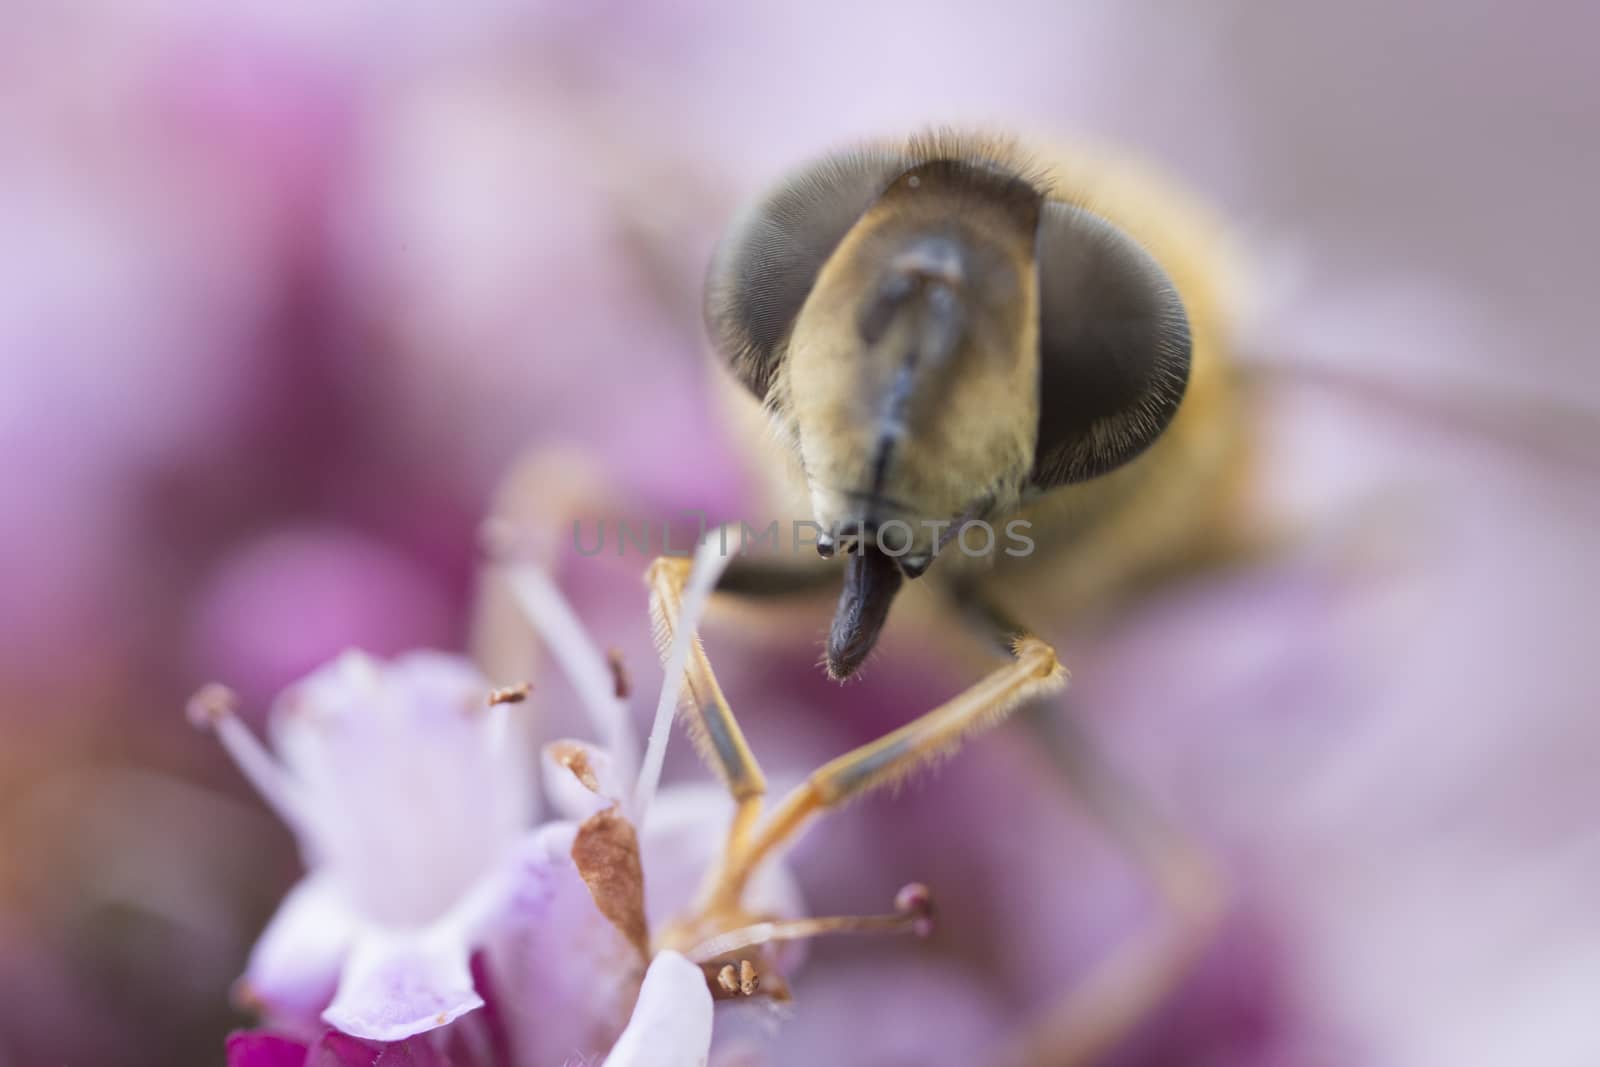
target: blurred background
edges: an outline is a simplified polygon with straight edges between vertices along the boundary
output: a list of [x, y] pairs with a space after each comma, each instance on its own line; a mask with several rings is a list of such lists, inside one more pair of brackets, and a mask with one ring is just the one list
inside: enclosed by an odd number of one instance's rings
[[[1231, 861], [1241, 898], [1214, 953], [1119, 1056], [1127, 1064], [1571, 1065], [1600, 1063], [1600, 783], [1594, 634], [1600, 392], [1593, 335], [1600, 173], [1594, 9], [1574, 4], [1045, 2], [759, 5], [516, 2], [304, 5], [11, 0], [0, 42], [0, 1065], [216, 1064], [224, 1032], [249, 1022], [226, 999], [250, 944], [299, 870], [290, 838], [180, 710], [199, 682], [226, 679], [257, 720], [275, 691], [342, 649], [464, 648], [474, 588], [477, 526], [498, 480], [530, 446], [581, 445], [641, 512], [734, 515], [750, 487], [714, 417], [697, 302], [705, 256], [734, 207], [790, 165], [850, 139], [967, 122], [1108, 142], [1146, 156], [1216, 204], [1251, 257], [1246, 350], [1284, 379], [1261, 397], [1265, 497], [1307, 533], [1287, 557], [1154, 593], [1108, 626], [1066, 640], [1077, 700], [1116, 759]], [[940, 892], [949, 929], [925, 947], [819, 946], [774, 1063], [959, 1063], [1066, 986], [1138, 911], [1132, 879], [1015, 736], [1002, 735], [897, 796], [862, 804], [810, 839], [797, 864], [814, 907], [870, 910], [912, 876]], [[814, 646], [758, 649], [727, 639], [719, 666], [767, 764], [796, 771], [948, 695], [963, 679], [911, 661], [886, 663], [844, 694], [816, 679]], [[563, 575], [601, 641], [626, 648], [645, 689], [655, 685], [636, 559]]]

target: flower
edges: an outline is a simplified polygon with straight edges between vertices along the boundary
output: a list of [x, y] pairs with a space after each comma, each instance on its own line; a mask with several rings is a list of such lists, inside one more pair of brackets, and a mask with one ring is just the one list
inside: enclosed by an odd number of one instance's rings
[[313, 1014], [332, 994], [322, 1018], [347, 1033], [377, 1040], [398, 1040], [448, 1022], [482, 1005], [467, 969], [472, 947], [507, 896], [520, 865], [548, 848], [546, 838], [531, 830], [532, 814], [528, 769], [505, 742], [507, 709], [485, 701], [490, 687], [467, 660], [419, 651], [385, 662], [350, 651], [288, 690], [273, 707], [271, 727], [282, 764], [272, 757], [230, 710], [225, 693], [208, 687], [190, 705], [194, 716], [213, 724], [223, 745], [296, 836], [310, 872], [288, 896], [255, 948], [238, 991], [241, 999], [291, 1021]]
[[[587, 988], [613, 989], [624, 1019], [643, 969], [634, 950], [597, 912], [571, 853], [585, 819], [600, 805], [576, 783], [573, 768], [613, 796], [637, 759], [635, 742], [602, 663], [552, 586], [541, 575], [525, 574], [537, 620], [573, 669], [606, 748], [567, 741], [550, 744], [544, 752], [551, 806], [568, 818], [537, 824], [533, 757], [513, 708], [527, 688], [497, 689], [463, 656], [414, 651], [387, 661], [349, 651], [287, 690], [274, 704], [269, 720], [276, 756], [235, 715], [231, 693], [217, 685], [204, 688], [190, 703], [191, 718], [212, 728], [242, 771], [295, 834], [309, 872], [287, 897], [251, 954], [237, 997], [295, 1035], [308, 1038], [325, 1024], [352, 1038], [395, 1043], [448, 1024], [485, 1004], [470, 970], [474, 952], [491, 942], [490, 966], [521, 967], [520, 980], [536, 985], [547, 976], [514, 959], [516, 945], [536, 929], [545, 942], [583, 949], [590, 967], [621, 981], [587, 981]], [[616, 1021], [582, 1009], [568, 1014], [583, 1042], [614, 1037]]]
[[[842, 932], [928, 932], [932, 898], [919, 884], [904, 887], [891, 914], [807, 918], [782, 856], [818, 815], [938, 757], [976, 727], [961, 700], [930, 714], [931, 732], [898, 734], [822, 768], [764, 815], [765, 784], [697, 640], [698, 620], [728, 557], [712, 534], [689, 567], [663, 559], [648, 572], [665, 675], [650, 741], [641, 759], [625, 712], [620, 675], [612, 675], [549, 578], [526, 563], [504, 567], [508, 585], [570, 673], [606, 746], [564, 739], [541, 749], [545, 791], [558, 818], [535, 825], [528, 767], [508, 708], [525, 700], [529, 685], [495, 688], [465, 659], [422, 651], [386, 662], [349, 652], [281, 695], [269, 720], [281, 763], [241, 723], [226, 690], [209, 686], [191, 701], [191, 716], [215, 728], [225, 748], [297, 835], [310, 873], [291, 892], [254, 951], [239, 991], [284, 1032], [237, 1035], [229, 1050], [234, 1064], [381, 1062], [467, 1067], [552, 1063], [610, 1048], [606, 1064], [703, 1064], [710, 1051], [712, 1000], [788, 999], [797, 941]], [[726, 789], [679, 785], [657, 790], [670, 724], [681, 704], [704, 756], [722, 775]], [[989, 684], [1005, 697], [988, 718], [1062, 680], [1049, 650], [1019, 647], [1018, 661]]]

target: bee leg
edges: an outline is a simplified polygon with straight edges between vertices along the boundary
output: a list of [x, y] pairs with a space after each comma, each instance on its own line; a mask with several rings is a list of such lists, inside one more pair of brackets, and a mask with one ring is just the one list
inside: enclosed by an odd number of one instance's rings
[[740, 848], [729, 852], [713, 871], [703, 896], [703, 907], [709, 911], [735, 907], [753, 873], [769, 858], [791, 845], [814, 819], [870, 791], [893, 784], [946, 755], [973, 733], [994, 727], [1025, 702], [1063, 687], [1067, 679], [1052, 648], [1036, 637], [1024, 636], [1014, 644], [1012, 660], [961, 694], [895, 731], [826, 763], [780, 801]]
[[[1095, 1063], [1151, 1013], [1177, 987], [1210, 940], [1227, 902], [1219, 866], [1206, 850], [1158, 813], [1156, 806], [1105, 760], [1066, 701], [1057, 700], [1034, 705], [1021, 717], [1083, 804], [1156, 890], [1161, 912], [1144, 930], [1115, 950], [1005, 1050], [996, 1062], [1009, 1067], [1046, 1063], [1071, 1067]], [[1005, 643], [1023, 630], [1005, 612], [971, 594], [961, 604], [966, 617], [995, 642]]]
[[[765, 778], [722, 692], [700, 640], [695, 640], [690, 647], [679, 707], [688, 732], [701, 757], [726, 785], [737, 806], [727, 845], [728, 855], [743, 847], [760, 812], [767, 789]], [[691, 569], [691, 560], [677, 557], [660, 557], [651, 564], [646, 575], [657, 650], [665, 665], [682, 611], [683, 595]]]

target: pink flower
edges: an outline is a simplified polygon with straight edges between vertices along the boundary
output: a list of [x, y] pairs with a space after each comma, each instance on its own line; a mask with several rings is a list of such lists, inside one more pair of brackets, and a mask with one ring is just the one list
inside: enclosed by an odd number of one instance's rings
[[[535, 824], [522, 717], [509, 710], [528, 695], [527, 685], [494, 689], [470, 662], [441, 653], [413, 652], [388, 662], [350, 651], [285, 692], [269, 719], [276, 757], [236, 717], [228, 691], [208, 686], [190, 705], [193, 717], [214, 726], [231, 756], [298, 836], [309, 873], [291, 892], [253, 952], [239, 992], [282, 1032], [236, 1036], [231, 1052], [235, 1064], [370, 1062], [465, 1067], [592, 1062], [609, 1048], [606, 1065], [703, 1065], [710, 1054], [712, 1000], [787, 999], [799, 943], [824, 933], [928, 931], [932, 902], [920, 885], [903, 888], [891, 914], [808, 918], [782, 858], [805, 828], [827, 809], [812, 778], [764, 813], [764, 784], [742, 791], [735, 782], [760, 783], [754, 755], [729, 763], [727, 752], [744, 748], [733, 719], [715, 719], [724, 740], [714, 748], [704, 739], [721, 692], [697, 642], [697, 623], [727, 558], [714, 534], [706, 539], [691, 570], [665, 562], [649, 575], [666, 670], [652, 732], [642, 757], [625, 710], [624, 684], [589, 641], [551, 581], [535, 567], [517, 563], [496, 571], [564, 665], [604, 745], [566, 739], [543, 746], [543, 785], [556, 819]], [[705, 754], [728, 786], [658, 785], [673, 716], [690, 694]], [[1059, 681], [1052, 658], [1015, 683], [1017, 697]], [[849, 796], [875, 786], [849, 785]]]
[[[538, 825], [525, 718], [511, 708], [526, 696], [525, 686], [496, 690], [469, 660], [439, 652], [413, 652], [385, 661], [352, 650], [282, 693], [268, 718], [275, 754], [260, 743], [233, 711], [231, 693], [209, 686], [191, 702], [191, 716], [211, 725], [240, 768], [296, 834], [307, 868], [252, 952], [237, 994], [287, 1035], [243, 1035], [230, 1048], [235, 1063], [272, 1063], [299, 1055], [308, 1063], [342, 1063], [351, 1039], [386, 1043], [393, 1063], [441, 1063], [441, 1040], [425, 1036], [485, 1006], [485, 989], [498, 991], [491, 1023], [518, 1062], [560, 1062], [572, 1053], [613, 1048], [608, 1064], [668, 1062], [701, 1063], [709, 1047], [712, 997], [707, 972], [675, 951], [651, 951], [647, 924], [681, 912], [731, 813], [731, 800], [720, 790], [678, 785], [653, 796], [664, 733], [658, 735], [635, 803], [628, 799], [640, 764], [639, 747], [609, 670], [550, 581], [533, 568], [517, 567], [509, 583], [572, 677], [605, 744], [554, 741], [542, 750], [545, 791], [557, 818]], [[798, 894], [781, 864], [754, 878], [745, 902], [753, 914], [780, 918], [799, 913]], [[623, 812], [648, 808], [652, 816], [642, 842]], [[620, 888], [605, 880], [615, 867], [633, 872]], [[647, 905], [640, 866], [647, 858], [653, 873]], [[663, 1050], [682, 1046], [680, 1060], [662, 1060]], [[678, 689], [669, 685], [662, 703], [674, 706]], [[620, 843], [625, 863], [605, 850]], [[682, 620], [690, 635], [697, 607]], [[325, 1024], [335, 1031], [307, 1043]]]
[[274, 705], [270, 724], [280, 763], [219, 703], [198, 698], [194, 709], [214, 717], [219, 738], [255, 786], [295, 833], [310, 872], [290, 893], [254, 950], [239, 990], [241, 998], [288, 1020], [304, 1020], [322, 1008], [325, 1021], [358, 1037], [395, 1041], [443, 1024], [483, 1004], [472, 986], [468, 963], [472, 947], [506, 904], [516, 878], [549, 851], [548, 834], [533, 829], [529, 766], [507, 742], [509, 709], [486, 702], [490, 687], [471, 664], [457, 657], [419, 651], [385, 662], [350, 651], [288, 690]]

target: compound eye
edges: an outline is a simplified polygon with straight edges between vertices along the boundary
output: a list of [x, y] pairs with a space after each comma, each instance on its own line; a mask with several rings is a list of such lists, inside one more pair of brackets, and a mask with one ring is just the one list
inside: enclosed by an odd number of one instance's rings
[[713, 257], [708, 276], [704, 312], [711, 341], [747, 389], [764, 400], [771, 385], [792, 327], [824, 264], [852, 226], [906, 167], [906, 160], [896, 152], [867, 149], [835, 154], [801, 168], [741, 214], [726, 234]]
[[1040, 301], [1040, 416], [1033, 484], [1048, 489], [1099, 476], [1135, 458], [1158, 438], [1176, 413], [1187, 385], [1191, 347], [1188, 319], [1175, 286], [1154, 258], [1130, 237], [1104, 219], [1071, 205], [1050, 201], [1042, 215], [1037, 246]]

